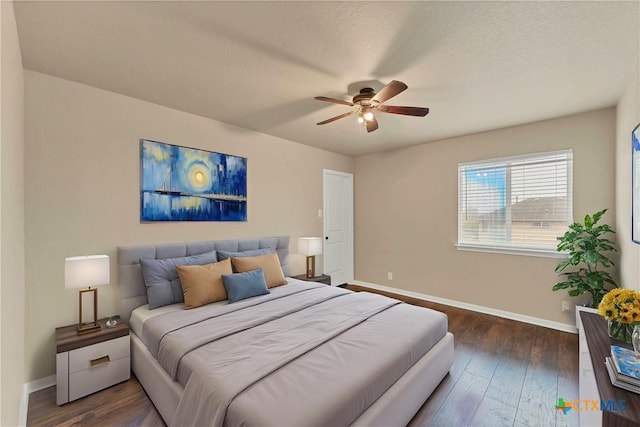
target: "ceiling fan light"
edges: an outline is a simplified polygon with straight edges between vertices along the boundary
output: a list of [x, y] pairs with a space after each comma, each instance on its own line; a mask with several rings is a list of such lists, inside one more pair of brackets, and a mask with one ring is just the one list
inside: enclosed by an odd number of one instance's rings
[[369, 121], [373, 120], [374, 116], [372, 112], [372, 111], [369, 110], [365, 112], [364, 111], [363, 118], [365, 121]]
[[363, 124], [365, 120], [363, 116], [362, 115], [362, 114], [358, 116], [358, 122], [359, 124]]

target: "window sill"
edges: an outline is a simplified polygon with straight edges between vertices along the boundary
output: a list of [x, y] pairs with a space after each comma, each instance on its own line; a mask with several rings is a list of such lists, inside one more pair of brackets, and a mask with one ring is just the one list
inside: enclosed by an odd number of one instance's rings
[[505, 254], [527, 256], [554, 258], [567, 258], [568, 254], [551, 250], [537, 249], [513, 247], [484, 245], [466, 244], [455, 244], [458, 251], [467, 251], [491, 253]]

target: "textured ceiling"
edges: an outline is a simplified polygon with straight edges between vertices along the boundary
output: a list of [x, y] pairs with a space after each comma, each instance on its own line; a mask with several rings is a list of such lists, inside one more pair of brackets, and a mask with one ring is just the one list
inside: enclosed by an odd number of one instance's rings
[[[535, 121], [614, 105], [631, 79], [639, 57], [640, 2], [562, 2], [231, 2], [25, 1], [14, 4], [24, 65], [23, 67], [313, 146], [354, 156]], [[348, 111], [349, 107], [318, 102], [312, 98], [319, 95], [349, 99], [367, 82], [377, 90], [392, 79], [404, 81], [410, 88], [386, 104], [430, 107], [431, 113], [424, 118], [378, 114], [380, 129], [367, 135], [352, 116], [320, 127], [314, 123]]]

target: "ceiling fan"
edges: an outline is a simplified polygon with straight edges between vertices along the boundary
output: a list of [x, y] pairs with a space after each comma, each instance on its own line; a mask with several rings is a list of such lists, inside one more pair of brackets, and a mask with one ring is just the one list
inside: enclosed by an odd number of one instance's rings
[[393, 80], [385, 86], [377, 93], [371, 88], [367, 87], [360, 90], [359, 94], [354, 96], [352, 102], [321, 96], [315, 97], [316, 100], [332, 103], [355, 107], [352, 111], [339, 115], [317, 123], [317, 125], [323, 125], [357, 113], [359, 123], [365, 124], [367, 132], [375, 131], [378, 127], [378, 123], [373, 112], [375, 111], [386, 113], [415, 116], [424, 117], [429, 113], [429, 108], [383, 105], [384, 102], [407, 89], [407, 85], [399, 81]]

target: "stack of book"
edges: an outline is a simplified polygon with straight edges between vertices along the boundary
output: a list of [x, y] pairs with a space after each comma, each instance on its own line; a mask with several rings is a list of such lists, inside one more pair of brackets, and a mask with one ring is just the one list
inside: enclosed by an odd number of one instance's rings
[[636, 393], [640, 394], [640, 358], [636, 356], [635, 351], [617, 346], [611, 346], [611, 357], [606, 357], [605, 362], [612, 385]]

